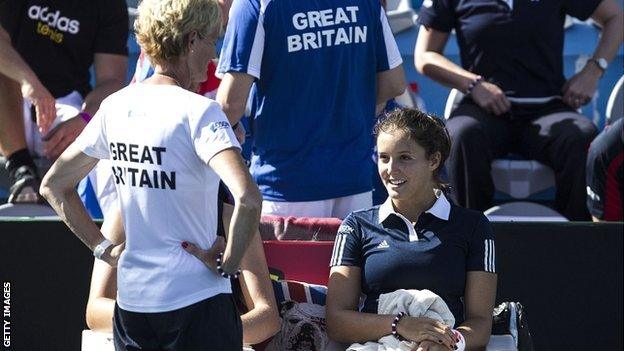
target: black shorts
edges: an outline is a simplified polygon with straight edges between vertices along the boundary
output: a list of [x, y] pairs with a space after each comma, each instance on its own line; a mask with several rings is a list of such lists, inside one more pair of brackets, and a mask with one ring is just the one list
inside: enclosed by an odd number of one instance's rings
[[238, 351], [242, 350], [242, 323], [231, 294], [220, 294], [180, 309], [172, 311], [155, 313], [141, 313], [126, 311], [115, 305], [113, 328], [115, 350], [186, 351], [203, 350]]

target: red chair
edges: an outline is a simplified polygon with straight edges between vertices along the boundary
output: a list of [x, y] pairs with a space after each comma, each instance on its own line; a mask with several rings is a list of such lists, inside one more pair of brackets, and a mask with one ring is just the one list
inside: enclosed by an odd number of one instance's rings
[[329, 241], [264, 241], [264, 248], [268, 265], [272, 272], [279, 272], [279, 279], [285, 279], [305, 282], [313, 284], [323, 285], [327, 285], [329, 274], [329, 264], [333, 247], [333, 242]]
[[342, 221], [337, 218], [290, 217], [289, 217], [266, 215], [261, 218], [259, 229], [263, 240], [297, 240], [320, 241], [334, 241], [335, 236]]

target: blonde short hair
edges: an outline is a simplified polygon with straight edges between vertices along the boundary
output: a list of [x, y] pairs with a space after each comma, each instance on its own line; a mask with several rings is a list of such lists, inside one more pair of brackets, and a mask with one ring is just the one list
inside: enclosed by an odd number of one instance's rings
[[216, 0], [143, 0], [138, 7], [138, 16], [134, 25], [137, 40], [143, 52], [156, 64], [161, 64], [173, 62], [187, 51], [189, 34], [195, 30], [200, 38], [221, 30], [222, 18], [221, 10]]

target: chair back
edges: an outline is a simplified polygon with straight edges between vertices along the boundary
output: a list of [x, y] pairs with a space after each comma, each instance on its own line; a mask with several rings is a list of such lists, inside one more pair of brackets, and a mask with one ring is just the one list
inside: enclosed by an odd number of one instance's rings
[[445, 105], [444, 112], [444, 118], [447, 119], [449, 118], [452, 111], [456, 108], [463, 98], [464, 94], [460, 91], [456, 89], [452, 89], [449, 94]]
[[568, 222], [568, 219], [556, 211], [543, 205], [531, 202], [519, 201], [502, 204], [499, 206], [495, 206], [483, 212], [491, 222]]
[[606, 111], [606, 122], [608, 125], [614, 122], [618, 119], [624, 117], [624, 75], [622, 75], [615, 85], [611, 93], [607, 102]]

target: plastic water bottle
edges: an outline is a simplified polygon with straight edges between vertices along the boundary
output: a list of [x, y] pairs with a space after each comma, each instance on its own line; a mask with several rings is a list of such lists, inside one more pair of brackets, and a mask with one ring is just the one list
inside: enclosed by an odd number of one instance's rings
[[424, 100], [420, 97], [419, 92], [419, 85], [415, 82], [411, 82], [406, 90], [403, 94], [399, 96], [394, 99], [399, 106], [418, 109], [422, 111], [426, 112], [426, 108]]
[[409, 85], [410, 95], [412, 99], [414, 102], [415, 108], [416, 108], [424, 112], [426, 112], [426, 107], [425, 102], [419, 94], [419, 87], [417, 83], [412, 81]]

